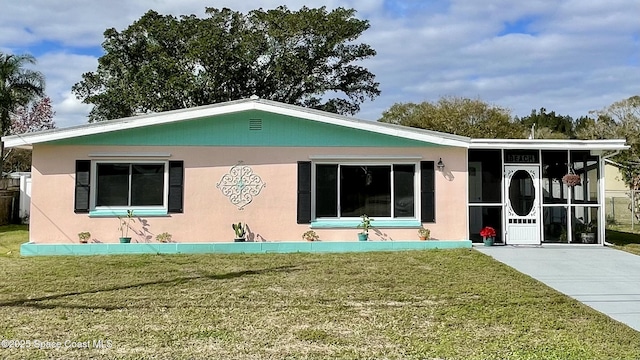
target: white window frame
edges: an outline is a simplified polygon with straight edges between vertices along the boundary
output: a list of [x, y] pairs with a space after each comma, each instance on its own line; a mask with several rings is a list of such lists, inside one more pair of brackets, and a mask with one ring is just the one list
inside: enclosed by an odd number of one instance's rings
[[[158, 210], [168, 212], [168, 194], [169, 186], [168, 182], [169, 178], [169, 160], [127, 160], [121, 159], [119, 160], [102, 160], [92, 161], [91, 168], [91, 176], [90, 211], [110, 210], [112, 211], [135, 210]], [[162, 164], [164, 168], [163, 185], [163, 205], [147, 206], [96, 206], [98, 183], [97, 164], [148, 164], [153, 165]], [[131, 173], [129, 173], [129, 196], [131, 196]]]
[[[391, 166], [390, 174], [391, 188], [391, 217], [371, 216], [378, 220], [398, 221], [409, 220], [413, 220], [417, 221], [421, 218], [420, 209], [420, 196], [421, 192], [420, 183], [421, 174], [420, 169], [420, 162], [411, 160], [353, 160], [337, 159], [333, 161], [328, 160], [312, 161], [311, 186], [311, 202], [312, 206], [311, 211], [312, 222], [319, 220], [323, 221], [328, 220], [360, 220], [360, 216], [354, 217], [345, 217], [341, 216], [341, 206], [340, 201], [341, 190], [339, 180], [342, 166]], [[338, 165], [337, 182], [337, 207], [338, 217], [316, 217], [316, 210], [317, 205], [316, 194], [316, 165]], [[395, 210], [393, 205], [395, 200], [394, 188], [395, 188], [393, 172], [394, 165], [414, 165], [414, 217], [394, 217]]]

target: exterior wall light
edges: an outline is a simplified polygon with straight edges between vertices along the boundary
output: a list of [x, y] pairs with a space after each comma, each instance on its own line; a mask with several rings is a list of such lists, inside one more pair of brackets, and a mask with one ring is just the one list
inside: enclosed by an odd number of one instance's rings
[[438, 170], [442, 172], [445, 166], [444, 162], [443, 164], [442, 158], [440, 158], [439, 161], [438, 160], [436, 167], [437, 165]]

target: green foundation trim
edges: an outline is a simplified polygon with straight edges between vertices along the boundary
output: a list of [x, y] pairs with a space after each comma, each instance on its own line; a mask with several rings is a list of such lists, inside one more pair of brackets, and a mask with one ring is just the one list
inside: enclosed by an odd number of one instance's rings
[[112, 243], [66, 244], [46, 244], [26, 243], [21, 245], [20, 252], [22, 256], [44, 256], [63, 255], [67, 256], [80, 255], [108, 255], [131, 254], [192, 254], [215, 253], [294, 253], [299, 252], [322, 253], [417, 250], [439, 249], [472, 248], [471, 240], [430, 240], [428, 241], [391, 241], [315, 242], [289, 241], [277, 242], [251, 242], [237, 243], [233, 242], [197, 243], [132, 243], [128, 244]]

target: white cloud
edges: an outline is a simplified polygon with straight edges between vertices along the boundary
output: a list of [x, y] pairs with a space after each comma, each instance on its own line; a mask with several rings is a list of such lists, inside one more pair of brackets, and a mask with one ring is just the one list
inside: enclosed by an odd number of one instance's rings
[[[70, 92], [71, 86], [80, 80], [82, 73], [97, 69], [96, 57], [73, 54], [83, 47], [100, 48], [104, 30], [111, 27], [122, 30], [150, 9], [166, 14], [196, 14], [203, 17], [205, 6], [227, 7], [244, 12], [260, 7], [267, 9], [284, 4], [294, 11], [304, 5], [356, 8], [358, 17], [368, 19], [372, 25], [359, 40], [372, 45], [379, 55], [363, 62], [376, 76], [383, 94], [374, 101], [363, 104], [358, 117], [374, 120], [395, 102], [434, 101], [445, 95], [473, 97], [513, 110], [514, 115], [525, 116], [533, 109], [544, 107], [557, 113], [578, 117], [627, 97], [639, 94], [640, 72], [640, 23], [637, 19], [640, 3], [636, 0], [587, 1], [583, 0], [535, 0], [524, 2], [508, 0], [456, 0], [435, 3], [410, 0], [395, 1], [385, 0], [329, 0], [310, 3], [303, 0], [266, 0], [250, 2], [219, 0], [214, 3], [202, 0], [91, 1], [75, 0], [60, 2], [34, 0], [27, 2], [6, 2], [0, 14], [0, 50], [20, 52], [41, 41], [73, 47], [65, 49], [53, 48], [38, 56], [38, 67], [47, 77], [47, 91], [52, 98], [59, 126], [84, 123], [90, 106], [79, 103]], [[515, 29], [521, 33], [502, 34], [506, 29]]]

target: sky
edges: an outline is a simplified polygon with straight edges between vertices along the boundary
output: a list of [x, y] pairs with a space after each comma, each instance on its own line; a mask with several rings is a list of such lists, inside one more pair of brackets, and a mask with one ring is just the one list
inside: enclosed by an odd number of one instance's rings
[[542, 108], [575, 118], [640, 93], [640, 0], [481, 0], [325, 0], [312, 1], [284, 0], [277, 1], [199, 0], [69, 0], [61, 1], [39, 0], [0, 0], [0, 52], [16, 54], [30, 53], [36, 57], [37, 63], [33, 68], [43, 73], [46, 79], [46, 94], [51, 97], [57, 127], [85, 124], [92, 105], [80, 103], [71, 92], [71, 87], [82, 79], [81, 74], [97, 70], [97, 60], [102, 54], [103, 32], [109, 28], [123, 30], [151, 9], [163, 14], [195, 14], [204, 18], [205, 7], [228, 8], [245, 13], [256, 8], [271, 9], [283, 4], [293, 11], [304, 5], [330, 9], [341, 7], [356, 9], [356, 18], [368, 20], [371, 27], [357, 40], [372, 46], [377, 52], [376, 56], [361, 63], [375, 75], [382, 95], [362, 104], [357, 119], [376, 120], [395, 103], [435, 101], [444, 96], [474, 98], [510, 110], [512, 115], [522, 117]]

